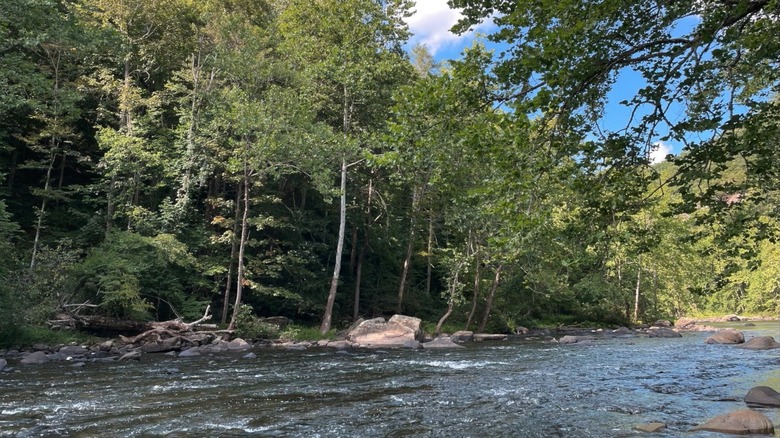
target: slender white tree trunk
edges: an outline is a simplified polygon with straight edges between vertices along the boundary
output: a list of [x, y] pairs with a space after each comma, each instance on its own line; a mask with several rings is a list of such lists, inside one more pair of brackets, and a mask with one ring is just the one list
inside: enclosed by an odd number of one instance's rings
[[342, 158], [341, 173], [341, 178], [340, 213], [340, 221], [337, 246], [334, 270], [332, 278], [325, 311], [320, 329], [321, 333], [325, 334], [331, 329], [332, 317], [333, 308], [337, 291], [340, 273], [346, 223], [346, 192], [347, 164], [346, 157]]

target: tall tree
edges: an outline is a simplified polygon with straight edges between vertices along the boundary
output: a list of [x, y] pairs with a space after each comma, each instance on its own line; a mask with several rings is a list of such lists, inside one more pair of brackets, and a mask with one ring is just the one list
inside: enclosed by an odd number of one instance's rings
[[389, 95], [395, 85], [406, 80], [410, 70], [400, 48], [408, 33], [402, 18], [409, 14], [409, 1], [378, 2], [371, 0], [320, 0], [313, 2], [291, 1], [281, 14], [281, 26], [292, 62], [303, 72], [310, 85], [309, 93], [316, 97], [320, 118], [342, 134], [341, 148], [336, 154], [340, 171], [339, 196], [340, 200], [338, 233], [334, 268], [320, 330], [326, 332], [331, 329], [334, 305], [341, 274], [341, 259], [345, 236], [348, 168], [361, 162], [360, 148], [370, 132], [384, 122], [383, 117]]

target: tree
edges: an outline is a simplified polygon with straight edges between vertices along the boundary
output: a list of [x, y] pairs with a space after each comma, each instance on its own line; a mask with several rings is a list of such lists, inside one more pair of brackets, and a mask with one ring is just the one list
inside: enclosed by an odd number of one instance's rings
[[[759, 138], [748, 136], [739, 141], [721, 141], [746, 126], [765, 126], [777, 111], [777, 101], [767, 102], [767, 94], [776, 92], [780, 76], [777, 33], [780, 28], [775, 2], [749, 0], [701, 2], [641, 2], [633, 0], [595, 4], [578, 1], [550, 2], [543, 0], [525, 2], [452, 0], [450, 5], [464, 8], [465, 19], [455, 27], [460, 32], [492, 15], [499, 28], [490, 38], [496, 41], [508, 42], [511, 46], [496, 67], [496, 73], [506, 86], [506, 93], [499, 98], [511, 101], [518, 111], [529, 112], [540, 110], [560, 121], [559, 130], [575, 130], [600, 135], [594, 125], [602, 117], [607, 94], [621, 72], [632, 70], [641, 74], [645, 84], [638, 86], [634, 97], [624, 103], [630, 116], [624, 129], [612, 133], [647, 151], [659, 140], [684, 143], [687, 153], [679, 156], [681, 185], [694, 179], [716, 179], [730, 160], [740, 157], [750, 160], [749, 173], [757, 186], [778, 178], [768, 164], [777, 158]], [[712, 191], [691, 192], [688, 205], [693, 206], [698, 202], [712, 203]]]
[[334, 268], [321, 326], [322, 333], [330, 331], [335, 300], [339, 281], [346, 226], [346, 205], [348, 168], [362, 160], [359, 147], [371, 131], [382, 124], [388, 97], [395, 85], [409, 77], [409, 68], [400, 51], [400, 44], [407, 38], [407, 30], [402, 18], [408, 15], [409, 5], [407, 1], [376, 2], [369, 0], [351, 0], [347, 1], [320, 0], [313, 2], [292, 2], [282, 11], [280, 28], [285, 37], [288, 57], [302, 71], [310, 87], [308, 91], [315, 99], [320, 118], [343, 136], [339, 148], [335, 153], [340, 171], [340, 200], [338, 233]]

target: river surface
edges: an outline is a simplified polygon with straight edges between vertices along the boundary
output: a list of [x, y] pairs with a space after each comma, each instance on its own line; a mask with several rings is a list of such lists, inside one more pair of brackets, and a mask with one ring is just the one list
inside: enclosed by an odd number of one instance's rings
[[[244, 359], [241, 354], [181, 358], [146, 354], [140, 362], [88, 364], [78, 369], [67, 363], [15, 367], [20, 372], [0, 374], [0, 436], [149, 437], [236, 437], [240, 436], [367, 437], [621, 437], [642, 435], [631, 428], [649, 422], [665, 422], [669, 427], [657, 436], [723, 437], [719, 434], [686, 431], [714, 416], [745, 407], [741, 399], [752, 386], [768, 385], [780, 390], [780, 350], [753, 351], [703, 343], [709, 333], [688, 333], [677, 339], [622, 338], [596, 341], [588, 344], [560, 345], [546, 341], [517, 340], [473, 343], [459, 350], [422, 350], [354, 351], [348, 355], [328, 349], [297, 351], [255, 349], [256, 359]], [[780, 334], [777, 322], [742, 328], [748, 337]], [[780, 428], [780, 409], [761, 410]]]

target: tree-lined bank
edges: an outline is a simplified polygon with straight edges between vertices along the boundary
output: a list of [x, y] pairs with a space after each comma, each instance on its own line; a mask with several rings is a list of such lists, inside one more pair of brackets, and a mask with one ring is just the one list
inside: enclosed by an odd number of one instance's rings
[[[780, 251], [774, 237], [778, 229], [778, 60], [769, 35], [778, 25], [771, 2], [743, 2], [733, 11], [725, 4], [700, 12], [695, 1], [655, 10], [658, 21], [629, 1], [599, 7], [596, 14], [573, 14], [579, 2], [521, 7], [512, 2], [452, 2], [467, 9], [463, 28], [499, 11], [497, 40], [508, 41], [512, 49], [499, 60], [478, 43], [438, 68], [422, 46], [405, 53], [411, 4], [401, 0], [298, 1], [180, 0], [129, 2], [114, 0], [11, 0], [0, 5], [0, 273], [0, 333], [11, 343], [21, 328], [76, 314], [139, 320], [199, 319], [209, 304], [218, 322], [233, 326], [244, 302], [262, 316], [280, 315], [327, 330], [344, 327], [357, 318], [406, 313], [435, 324], [480, 331], [511, 331], [518, 325], [573, 321], [636, 322], [703, 312], [775, 314], [780, 310]], [[645, 75], [647, 84], [628, 105], [657, 108], [621, 132], [604, 133], [596, 129], [613, 76], [628, 66]], [[667, 121], [669, 137], [687, 146], [672, 162], [650, 165], [649, 151]], [[691, 14], [702, 18], [687, 37], [671, 38], [665, 33]], [[670, 121], [664, 110], [672, 100], [688, 109], [683, 119]]]

